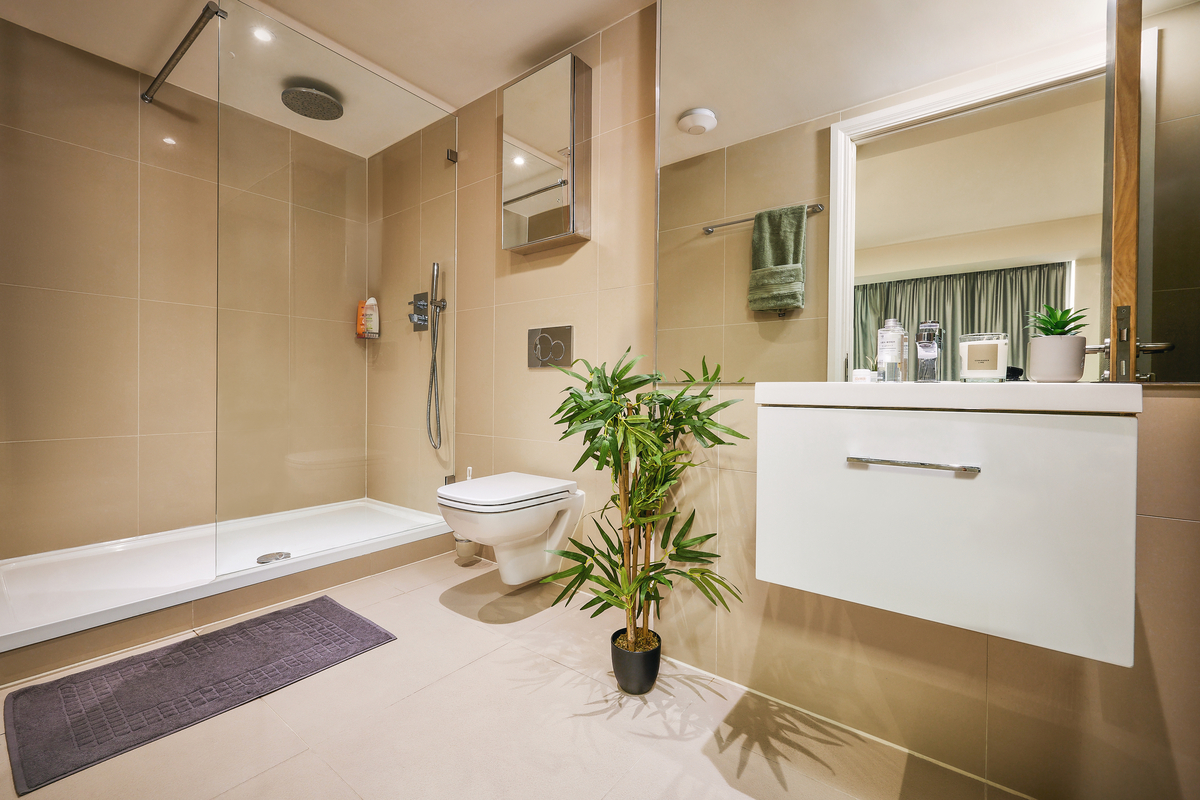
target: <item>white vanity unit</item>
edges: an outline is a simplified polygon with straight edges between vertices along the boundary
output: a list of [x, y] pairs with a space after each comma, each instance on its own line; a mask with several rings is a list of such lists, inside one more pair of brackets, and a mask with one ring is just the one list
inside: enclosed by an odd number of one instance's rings
[[758, 383], [757, 575], [758, 579], [1124, 666], [1133, 664], [1137, 414], [1142, 408], [1141, 387], [1135, 384], [938, 383], [859, 384], [833, 383]]

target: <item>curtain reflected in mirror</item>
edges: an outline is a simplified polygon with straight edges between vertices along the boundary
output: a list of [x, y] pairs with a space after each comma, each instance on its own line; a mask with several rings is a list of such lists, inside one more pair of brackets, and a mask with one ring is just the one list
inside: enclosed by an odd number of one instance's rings
[[[854, 299], [854, 369], [874, 368], [877, 332], [887, 319], [897, 319], [907, 331], [914, 353], [919, 323], [938, 321], [944, 347], [938, 377], [942, 380], [961, 379], [956, 349], [960, 334], [1007, 333], [1009, 366], [1026, 371], [1030, 334], [1027, 317], [1045, 306], [1089, 308], [1082, 334], [1092, 343], [1099, 343], [1100, 260], [1102, 239], [1104, 124], [1104, 80], [1097, 76], [888, 134], [860, 144], [857, 149]], [[1089, 356], [1084, 380], [1099, 379], [1099, 357]], [[907, 381], [915, 379], [917, 359], [909, 353]]]

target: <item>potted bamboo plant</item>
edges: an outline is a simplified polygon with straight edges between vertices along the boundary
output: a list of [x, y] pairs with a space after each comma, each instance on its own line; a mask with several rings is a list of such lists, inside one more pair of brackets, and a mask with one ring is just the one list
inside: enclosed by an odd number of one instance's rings
[[667, 507], [672, 491], [688, 468], [696, 466], [689, 449], [691, 442], [703, 449], [730, 443], [721, 437], [748, 438], [715, 420], [713, 415], [739, 400], [711, 404], [713, 387], [720, 381], [720, 365], [710, 372], [704, 360], [699, 380], [686, 372], [682, 387], [668, 392], [658, 388], [662, 373], [633, 374], [633, 368], [642, 356], [627, 361], [629, 349], [609, 371], [604, 363], [595, 367], [580, 359], [587, 375], [559, 368], [582, 385], [565, 388], [567, 397], [555, 413], [555, 423], [567, 426], [561, 439], [582, 435], [584, 448], [575, 470], [592, 460], [597, 470], [609, 470], [613, 489], [611, 498], [592, 520], [598, 538], [570, 539], [571, 549], [551, 551], [572, 563], [542, 582], [568, 581], [554, 602], [569, 601], [586, 585], [592, 597], [581, 607], [594, 610], [593, 617], [612, 607], [624, 613], [624, 626], [612, 634], [610, 648], [618, 685], [629, 694], [643, 694], [652, 688], [657, 677], [661, 654], [661, 639], [650, 627], [651, 607], [658, 617], [660, 603], [676, 580], [690, 581], [712, 604], [729, 608], [725, 595], [741, 600], [738, 589], [711, 568], [718, 556], [703, 547], [716, 533], [694, 533], [695, 510], [677, 527], [679, 510]]
[[1076, 335], [1086, 325], [1082, 322], [1086, 309], [1067, 309], [1059, 310], [1047, 304], [1042, 312], [1029, 312], [1030, 321], [1028, 327], [1036, 332], [1030, 342], [1029, 363], [1029, 380], [1043, 383], [1067, 383], [1076, 382], [1083, 376], [1086, 347], [1086, 337]]

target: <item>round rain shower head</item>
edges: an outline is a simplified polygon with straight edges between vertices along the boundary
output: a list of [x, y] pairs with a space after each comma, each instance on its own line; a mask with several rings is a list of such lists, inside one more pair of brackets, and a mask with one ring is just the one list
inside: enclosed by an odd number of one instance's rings
[[317, 89], [306, 87], [295, 87], [286, 89], [282, 92], [281, 99], [285, 106], [296, 113], [309, 118], [320, 120], [335, 120], [341, 117], [344, 113], [342, 104], [331, 95]]

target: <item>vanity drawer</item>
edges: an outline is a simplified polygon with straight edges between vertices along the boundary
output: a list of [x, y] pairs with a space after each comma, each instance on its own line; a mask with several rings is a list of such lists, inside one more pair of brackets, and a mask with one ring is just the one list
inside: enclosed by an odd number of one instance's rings
[[[758, 428], [757, 575], [758, 579], [1125, 666], [1133, 661], [1136, 418], [1130, 416], [798, 407], [760, 407]], [[854, 463], [848, 457], [978, 467], [978, 472]]]

